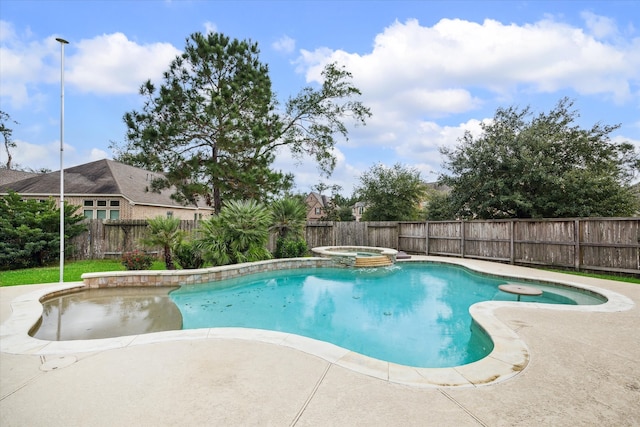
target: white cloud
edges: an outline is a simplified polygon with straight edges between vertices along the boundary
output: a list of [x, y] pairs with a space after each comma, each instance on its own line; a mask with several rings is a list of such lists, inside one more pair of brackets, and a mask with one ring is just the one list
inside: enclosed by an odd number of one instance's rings
[[206, 34], [213, 33], [217, 33], [218, 31], [217, 25], [208, 21], [204, 23], [205, 33]]
[[[123, 33], [113, 33], [69, 43], [65, 48], [65, 85], [77, 87], [81, 92], [104, 94], [136, 93], [142, 83], [148, 79], [157, 80], [167, 68], [170, 62], [180, 51], [168, 43], [155, 43], [143, 45], [130, 41]], [[60, 78], [60, 45], [55, 39], [56, 35], [52, 35], [42, 40], [32, 40], [29, 31], [21, 38], [17, 36], [11, 24], [0, 21], [0, 97], [14, 108], [22, 108], [36, 104], [41, 95], [39, 85], [58, 83]]]
[[613, 19], [606, 17], [597, 15], [589, 11], [583, 11], [581, 15], [590, 33], [595, 37], [599, 39], [602, 39], [610, 37], [614, 37], [618, 35], [617, 25]]
[[292, 53], [295, 49], [295, 44], [296, 44], [295, 40], [285, 35], [276, 41], [271, 45], [274, 50], [287, 54]]
[[[366, 96], [387, 98], [394, 94], [418, 90], [427, 91], [440, 90], [442, 95], [434, 100], [448, 101], [447, 94], [463, 87], [486, 88], [498, 96], [522, 90], [537, 92], [549, 92], [569, 88], [580, 94], [604, 94], [622, 102], [631, 98], [630, 81], [638, 81], [640, 77], [640, 38], [617, 43], [604, 43], [581, 29], [548, 19], [525, 25], [505, 24], [487, 19], [482, 24], [458, 19], [443, 19], [431, 27], [421, 26], [417, 20], [410, 20], [405, 23], [396, 22], [377, 35], [372, 52], [360, 54], [322, 48], [312, 51], [302, 50], [297, 66], [306, 73], [307, 80], [319, 82], [321, 69], [326, 63], [336, 61], [343, 64], [353, 73], [356, 84]], [[615, 23], [594, 15], [585, 15], [591, 20], [590, 31], [602, 35], [615, 34]], [[469, 96], [467, 108], [473, 108], [473, 101]], [[447, 103], [443, 102], [442, 113], [447, 113]]]
[[170, 62], [181, 52], [169, 43], [157, 43], [141, 45], [131, 41], [122, 33], [113, 33], [78, 42], [74, 49], [74, 54], [69, 59], [68, 82], [83, 91], [101, 94], [113, 94], [136, 93], [142, 83], [149, 79], [158, 82]]
[[[54, 141], [44, 144], [34, 144], [23, 140], [15, 139], [16, 147], [11, 151], [14, 168], [39, 169], [45, 168], [54, 171], [60, 169], [60, 141]], [[64, 147], [64, 152], [63, 165], [65, 169], [73, 166], [111, 157], [108, 153], [100, 149], [94, 148], [79, 149], [76, 147], [65, 142]], [[0, 162], [6, 163], [6, 153], [4, 149], [0, 155]]]

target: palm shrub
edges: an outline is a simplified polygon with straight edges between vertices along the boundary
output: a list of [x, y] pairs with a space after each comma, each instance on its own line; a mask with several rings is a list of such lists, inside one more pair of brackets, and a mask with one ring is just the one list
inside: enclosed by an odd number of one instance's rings
[[225, 202], [219, 214], [201, 222], [201, 244], [205, 260], [215, 265], [222, 265], [271, 259], [271, 254], [266, 247], [269, 236], [269, 227], [272, 222], [272, 214], [264, 205], [252, 200], [246, 201], [233, 201]]
[[175, 270], [172, 254], [173, 249], [182, 241], [183, 233], [179, 228], [180, 222], [179, 218], [158, 216], [148, 220], [149, 236], [140, 240], [146, 246], [153, 247], [162, 246], [166, 268], [169, 270]]
[[174, 257], [177, 264], [183, 269], [196, 269], [201, 268], [205, 263], [200, 243], [196, 241], [182, 241], [173, 248]]
[[306, 220], [306, 205], [300, 199], [289, 197], [275, 201], [272, 205], [273, 221], [269, 230], [277, 232], [276, 250], [274, 254], [276, 258], [283, 258], [300, 257], [306, 255], [308, 250], [306, 242], [303, 237], [304, 227]]

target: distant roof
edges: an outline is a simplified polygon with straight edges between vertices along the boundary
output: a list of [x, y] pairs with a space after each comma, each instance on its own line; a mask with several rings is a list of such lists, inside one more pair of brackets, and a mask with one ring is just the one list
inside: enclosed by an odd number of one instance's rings
[[4, 168], [0, 168], [0, 186], [6, 184], [22, 180], [34, 176], [41, 175], [40, 173], [9, 169]]
[[329, 207], [330, 203], [331, 203], [331, 199], [326, 196], [320, 194], [315, 192], [310, 192], [310, 196], [314, 197], [317, 201], [322, 207]]
[[[66, 196], [122, 196], [137, 204], [168, 206], [178, 207], [182, 205], [170, 198], [175, 189], [165, 189], [159, 193], [151, 192], [149, 188], [153, 179], [163, 175], [148, 171], [111, 160], [104, 159], [64, 169], [64, 192]], [[45, 196], [57, 196], [60, 192], [60, 171], [40, 174], [18, 181], [0, 184], [0, 193], [7, 193], [10, 189], [22, 195]], [[203, 203], [199, 203], [199, 207], [208, 207]]]

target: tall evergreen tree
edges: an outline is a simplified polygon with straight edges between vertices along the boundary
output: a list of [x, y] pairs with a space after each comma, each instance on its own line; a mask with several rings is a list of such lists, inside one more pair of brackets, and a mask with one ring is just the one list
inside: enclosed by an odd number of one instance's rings
[[326, 174], [333, 170], [335, 159], [332, 153], [336, 134], [347, 136], [347, 129], [342, 120], [347, 114], [362, 124], [370, 113], [360, 102], [350, 99], [361, 92], [350, 83], [351, 74], [332, 63], [323, 72], [324, 83], [320, 89], [305, 88], [298, 96], [289, 99], [283, 111], [278, 111], [278, 105], [272, 90], [267, 65], [260, 62], [258, 44], [251, 41], [232, 39], [219, 33], [194, 33], [187, 39], [184, 53], [177, 57], [164, 74], [164, 83], [158, 88], [148, 80], [139, 91], [147, 99], [142, 110], [126, 113], [124, 119], [128, 129], [125, 147], [112, 146], [119, 153], [117, 159], [126, 163], [165, 173], [165, 178], [153, 182], [152, 191], [174, 186], [178, 189], [173, 198], [184, 203], [193, 203], [202, 198], [219, 212], [224, 200], [264, 200], [291, 187], [293, 176], [270, 168], [280, 147], [288, 147], [296, 157], [312, 155]]

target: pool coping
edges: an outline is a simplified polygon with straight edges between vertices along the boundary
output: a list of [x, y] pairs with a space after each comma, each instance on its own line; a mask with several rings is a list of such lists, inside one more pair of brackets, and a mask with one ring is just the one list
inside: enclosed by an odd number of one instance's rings
[[[28, 332], [43, 314], [40, 299], [50, 294], [89, 287], [87, 283], [79, 282], [52, 285], [19, 296], [11, 302], [12, 314], [0, 327], [0, 351], [6, 353], [36, 355], [62, 355], [102, 351], [161, 342], [206, 339], [226, 340], [231, 339], [266, 342], [295, 349], [316, 356], [336, 365], [373, 377], [394, 383], [423, 388], [440, 387], [474, 387], [499, 383], [517, 375], [527, 368], [531, 356], [527, 345], [512, 328], [495, 316], [496, 310], [505, 307], [586, 312], [616, 312], [629, 310], [635, 306], [634, 302], [624, 295], [605, 289], [581, 283], [579, 276], [552, 274], [539, 270], [474, 260], [436, 257], [416, 256], [398, 262], [427, 262], [459, 265], [480, 273], [505, 276], [518, 279], [548, 282], [587, 290], [607, 297], [607, 302], [599, 305], [581, 306], [554, 305], [524, 302], [488, 301], [475, 304], [470, 308], [470, 313], [475, 322], [491, 336], [494, 342], [494, 349], [488, 356], [476, 362], [451, 368], [419, 368], [395, 364], [365, 356], [329, 343], [293, 334], [273, 331], [241, 328], [210, 328], [162, 332], [102, 339], [69, 341], [44, 341], [29, 336]], [[245, 268], [249, 273], [258, 272], [278, 264], [282, 259], [202, 270], [218, 272], [223, 271], [233, 275], [235, 270]], [[328, 266], [326, 258], [305, 258], [286, 261], [288, 265], [309, 265]], [[178, 272], [152, 272], [155, 276], [176, 277]], [[133, 272], [120, 272], [113, 277], [131, 277]], [[127, 280], [122, 280], [120, 286], [128, 286]], [[100, 273], [91, 273], [91, 278], [98, 277]]]

